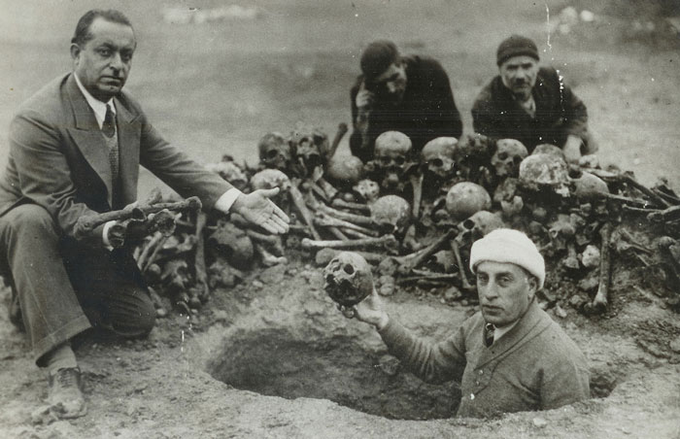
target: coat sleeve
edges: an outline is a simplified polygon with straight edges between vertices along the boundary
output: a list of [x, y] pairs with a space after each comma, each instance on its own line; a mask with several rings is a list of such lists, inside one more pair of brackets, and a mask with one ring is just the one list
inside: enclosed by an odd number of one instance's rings
[[[76, 223], [79, 217], [98, 214], [77, 198], [77, 190], [72, 179], [69, 164], [61, 148], [62, 141], [61, 136], [55, 125], [35, 110], [24, 110], [15, 116], [11, 123], [9, 132], [10, 154], [16, 164], [21, 193], [32, 202], [45, 208], [53, 217], [57, 225], [66, 236], [73, 237]], [[101, 245], [101, 227], [92, 232], [93, 242]]]
[[379, 333], [391, 353], [397, 357], [411, 372], [428, 383], [440, 383], [453, 380], [460, 382], [466, 364], [464, 336], [462, 328], [456, 331], [453, 336], [442, 342], [434, 344], [416, 337], [391, 318], [387, 325]]
[[202, 203], [204, 210], [208, 211], [213, 207], [218, 198], [233, 186], [218, 175], [207, 170], [177, 148], [169, 144], [147, 120], [143, 112], [141, 117], [140, 164], [150, 171], [183, 197], [198, 196]]
[[568, 86], [564, 84], [562, 76], [559, 79], [562, 92], [562, 97], [563, 113], [565, 116], [565, 131], [568, 134], [577, 136], [587, 142], [588, 118], [587, 109], [585, 105]]
[[500, 111], [494, 108], [492, 94], [489, 86], [487, 86], [481, 90], [474, 103], [471, 111], [473, 120], [473, 126], [474, 132], [490, 137], [494, 138], [498, 137], [498, 128], [501, 124], [496, 115]]
[[451, 137], [460, 138], [463, 128], [460, 114], [456, 106], [448, 75], [438, 61], [433, 61], [433, 66], [431, 70], [433, 88], [431, 89], [430, 112], [431, 122], [435, 132], [436, 137]]
[[540, 387], [541, 409], [546, 410], [552, 409], [590, 398], [589, 375], [586, 359], [576, 345], [570, 340], [565, 339], [561, 340], [557, 337], [550, 343], [546, 343], [542, 348], [542, 358], [548, 359], [548, 364], [542, 367]]

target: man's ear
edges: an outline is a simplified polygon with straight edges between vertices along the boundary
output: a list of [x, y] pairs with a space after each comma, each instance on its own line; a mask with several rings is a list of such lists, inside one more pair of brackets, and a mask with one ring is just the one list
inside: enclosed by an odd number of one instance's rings
[[527, 279], [529, 286], [529, 291], [530, 297], [534, 298], [533, 297], [536, 293], [538, 289], [538, 280], [535, 276], [531, 275], [530, 274], [527, 278]]
[[81, 48], [77, 45], [78, 44], [72, 43], [70, 47], [70, 52], [72, 59], [72, 60], [76, 61], [78, 57], [81, 52]]

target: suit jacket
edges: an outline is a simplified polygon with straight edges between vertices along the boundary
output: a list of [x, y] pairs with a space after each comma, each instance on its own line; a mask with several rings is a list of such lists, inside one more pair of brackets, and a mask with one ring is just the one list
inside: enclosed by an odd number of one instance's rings
[[538, 144], [549, 143], [562, 147], [570, 134], [578, 136], [587, 144], [589, 140], [587, 108], [583, 103], [563, 81], [561, 76], [553, 68], [540, 68], [537, 76], [537, 80], [532, 92], [536, 106], [535, 117], [531, 117], [514, 98], [510, 90], [503, 85], [501, 77], [497, 76], [481, 90], [472, 107], [473, 125], [475, 132], [494, 138], [512, 138], [521, 141], [531, 153]]
[[[10, 149], [7, 167], [0, 181], [0, 216], [19, 204], [34, 203], [44, 207], [53, 217], [66, 236], [73, 236], [74, 225], [79, 217], [122, 207], [109, 205], [108, 196], [111, 192], [111, 171], [108, 157], [109, 152], [94, 114], [71, 73], [56, 79], [41, 89], [22, 105], [11, 122], [9, 138]], [[217, 175], [208, 171], [164, 140], [150, 123], [138, 103], [127, 93], [123, 92], [114, 98], [116, 104], [120, 165], [120, 180], [118, 198], [123, 206], [136, 200], [139, 169], [140, 163], [184, 197], [195, 195], [200, 198], [206, 210], [210, 209], [219, 197], [232, 186]]]
[[552, 409], [590, 397], [589, 390], [589, 376], [585, 358], [579, 349], [564, 332], [534, 301], [515, 326], [489, 347], [484, 344], [483, 330], [485, 323], [481, 313], [476, 314], [462, 324], [452, 337], [440, 343], [432, 344], [415, 337], [399, 324], [391, 320], [380, 333], [391, 353], [398, 357], [413, 373], [428, 382], [440, 382], [454, 380], [460, 382], [462, 395], [457, 415], [463, 417], [490, 417], [509, 412]]

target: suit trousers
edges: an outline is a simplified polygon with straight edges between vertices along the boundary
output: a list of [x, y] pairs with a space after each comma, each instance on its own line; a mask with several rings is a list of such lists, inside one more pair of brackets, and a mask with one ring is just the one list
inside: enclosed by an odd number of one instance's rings
[[10, 314], [12, 321], [23, 325], [29, 337], [37, 365], [43, 366], [44, 355], [54, 348], [91, 327], [100, 328], [123, 337], [135, 338], [147, 335], [155, 324], [155, 311], [146, 286], [129, 249], [117, 249], [110, 251], [103, 248], [92, 248], [62, 235], [51, 215], [43, 207], [33, 204], [23, 204], [13, 208], [0, 218], [0, 269], [12, 285], [12, 298]]

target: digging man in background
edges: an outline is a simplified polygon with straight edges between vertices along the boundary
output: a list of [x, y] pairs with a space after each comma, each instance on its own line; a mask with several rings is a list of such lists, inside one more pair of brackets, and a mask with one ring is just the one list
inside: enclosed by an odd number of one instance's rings
[[454, 100], [448, 76], [438, 61], [429, 57], [415, 55], [401, 56], [394, 42], [381, 40], [369, 44], [362, 53], [360, 64], [362, 73], [350, 91], [353, 132], [350, 138], [350, 147], [352, 154], [358, 157], [365, 163], [372, 160], [375, 140], [382, 133], [388, 131], [400, 131], [411, 139], [413, 146], [413, 153], [417, 155], [427, 142], [438, 137], [460, 137], [462, 133], [462, 122]]
[[531, 240], [521, 232], [510, 229], [497, 229], [473, 244], [470, 256], [470, 268], [476, 275], [481, 313], [476, 314], [462, 324], [448, 340], [434, 344], [416, 338], [384, 311], [380, 298], [375, 291], [355, 307], [355, 318], [375, 326], [390, 352], [419, 377], [429, 382], [442, 382], [452, 380], [460, 382], [462, 394], [457, 417], [492, 417], [502, 413], [551, 409], [589, 398], [589, 376], [585, 358], [577, 346], [563, 331], [536, 303], [535, 292], [542, 288], [545, 278], [544, 260]]
[[136, 45], [135, 33], [127, 17], [115, 10], [91, 10], [78, 21], [70, 49], [74, 71], [54, 80], [23, 104], [11, 123], [9, 162], [0, 183], [0, 227], [1, 263], [12, 284], [12, 321], [22, 322], [30, 338], [37, 365], [47, 370], [49, 379], [49, 402], [55, 415], [62, 418], [78, 417], [86, 414], [86, 405], [80, 387], [80, 371], [69, 342], [73, 337], [93, 326], [123, 337], [139, 337], [147, 335], [155, 324], [155, 310], [128, 246], [110, 250], [109, 232], [114, 224], [110, 222], [98, 227], [89, 238], [79, 241], [74, 238], [74, 226], [79, 217], [120, 209], [136, 200], [139, 165], [145, 166], [182, 196], [197, 195], [205, 208], [237, 213], [272, 233], [282, 233], [288, 230], [288, 217], [268, 199], [279, 190], [256, 191], [246, 196], [215, 174], [209, 172], [165, 141], [150, 123], [137, 102], [122, 89], [127, 79]]
[[517, 35], [513, 35], [502, 42], [497, 49], [497, 64], [499, 68], [499, 74], [481, 90], [472, 107], [473, 127], [475, 132], [497, 139], [510, 138], [518, 140], [524, 144], [530, 154], [537, 145], [547, 143], [561, 147], [568, 161], [576, 163], [582, 154], [592, 154], [598, 150], [588, 131], [588, 118], [586, 106], [563, 81], [559, 73], [553, 68], [539, 67], [539, 56], [537, 46], [531, 39]]

